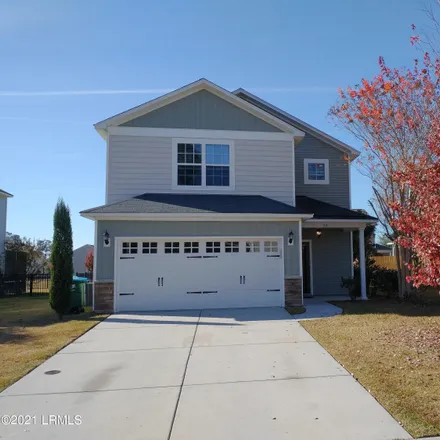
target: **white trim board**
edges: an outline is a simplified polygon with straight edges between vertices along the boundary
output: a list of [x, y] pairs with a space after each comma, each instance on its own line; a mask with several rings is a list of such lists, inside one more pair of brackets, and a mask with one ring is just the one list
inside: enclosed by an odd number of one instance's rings
[[308, 219], [312, 218], [312, 215], [306, 214], [222, 214], [218, 213], [206, 214], [151, 214], [135, 213], [127, 214], [105, 213], [98, 214], [88, 213], [80, 213], [81, 216], [85, 218], [97, 220], [111, 220], [156, 221], [292, 221], [290, 222], [298, 221], [302, 219]]
[[180, 138], [223, 139], [225, 138], [239, 140], [282, 140], [291, 141], [294, 137], [292, 133], [270, 132], [247, 131], [227, 130], [188, 129], [178, 128], [159, 128], [137, 127], [114, 127], [112, 126], [107, 129], [109, 135], [136, 136], [165, 137]]
[[105, 131], [111, 126], [117, 126], [165, 106], [201, 90], [206, 90], [262, 120], [287, 133], [291, 133], [296, 136], [303, 137], [305, 133], [276, 117], [254, 105], [249, 103], [230, 92], [211, 82], [204, 78], [199, 79], [199, 80], [138, 106], [106, 119], [95, 124], [95, 129], [103, 136], [105, 136]]
[[[310, 272], [310, 288], [311, 292], [306, 295], [310, 295], [312, 298], [314, 295], [313, 276], [313, 259], [312, 240], [310, 239], [303, 239], [301, 245], [301, 265], [302, 263], [302, 243], [305, 242], [309, 243], [310, 255], [310, 262], [309, 266]], [[303, 298], [304, 296], [304, 290], [303, 292]], [[303, 276], [304, 278], [304, 273]]]
[[293, 206], [296, 206], [296, 169], [295, 160], [296, 162], [295, 153], [295, 139], [293, 139], [292, 142], [292, 168], [293, 176], [292, 180], [293, 198]]
[[332, 219], [330, 220], [310, 219], [303, 223], [303, 228], [311, 229], [309, 228], [318, 229], [336, 228], [343, 229], [356, 229], [360, 227], [365, 228], [366, 225], [371, 224], [376, 224], [378, 220], [336, 220]]
[[[96, 283], [97, 281], [97, 271], [98, 251], [98, 242], [99, 244], [98, 235], [98, 222], [99, 221], [95, 220], [95, 225], [94, 231], [95, 229], [94, 244], [94, 254], [93, 275], [93, 282]], [[95, 288], [93, 285], [92, 306], [92, 310], [95, 310]]]

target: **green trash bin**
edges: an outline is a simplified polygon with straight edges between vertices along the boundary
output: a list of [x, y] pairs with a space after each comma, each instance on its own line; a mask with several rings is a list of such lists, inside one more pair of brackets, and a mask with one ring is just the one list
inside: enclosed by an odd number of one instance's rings
[[70, 307], [69, 309], [70, 313], [79, 313], [84, 312], [85, 298], [85, 294], [86, 284], [88, 280], [87, 278], [73, 276], [72, 281], [72, 285], [70, 299]]

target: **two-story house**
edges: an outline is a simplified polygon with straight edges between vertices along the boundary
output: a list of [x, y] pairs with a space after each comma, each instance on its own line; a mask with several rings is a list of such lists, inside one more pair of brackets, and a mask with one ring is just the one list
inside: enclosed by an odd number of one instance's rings
[[4, 270], [5, 258], [4, 254], [5, 250], [6, 233], [7, 219], [7, 206], [8, 198], [14, 197], [13, 195], [1, 189], [0, 190], [0, 275]]
[[[107, 144], [106, 205], [82, 211], [81, 216], [95, 220], [94, 309], [98, 311], [136, 311], [297, 305], [303, 303], [303, 296], [348, 294], [340, 286], [340, 278], [352, 275], [352, 230], [362, 230], [376, 219], [350, 210], [350, 164], [359, 155], [358, 151], [292, 116], [242, 89], [231, 93], [204, 79], [200, 80], [94, 125]], [[364, 261], [361, 261], [362, 296], [366, 297]], [[360, 247], [364, 245], [361, 233]]]

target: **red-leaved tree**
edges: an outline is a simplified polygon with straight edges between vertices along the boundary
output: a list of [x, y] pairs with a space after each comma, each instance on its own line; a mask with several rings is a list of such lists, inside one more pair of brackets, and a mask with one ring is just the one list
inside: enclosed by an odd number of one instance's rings
[[[429, 55], [425, 54], [422, 67], [416, 59], [413, 69], [390, 69], [381, 57], [379, 61], [380, 73], [370, 80], [362, 79], [361, 84], [339, 91], [341, 100], [328, 112], [337, 124], [345, 128], [360, 140], [364, 146], [361, 157], [358, 161], [360, 171], [372, 180], [374, 197], [371, 204], [390, 241], [396, 241], [400, 234], [399, 226], [395, 221], [403, 209], [410, 209], [415, 198], [415, 193], [410, 191], [409, 185], [405, 185], [396, 179], [396, 173], [403, 170], [409, 170], [422, 156], [429, 162], [433, 157], [426, 141], [431, 131], [433, 122], [437, 119], [440, 113], [440, 102], [438, 94], [438, 85], [440, 74], [440, 62], [431, 62]], [[396, 249], [399, 277], [399, 296], [404, 297], [410, 292], [407, 283], [408, 267], [404, 264], [412, 259], [411, 248], [400, 246]]]
[[416, 288], [422, 285], [440, 287], [440, 121], [436, 119], [433, 123], [427, 144], [429, 151], [421, 155], [415, 163], [409, 165], [402, 171], [396, 173], [396, 180], [401, 187], [405, 188], [411, 193], [412, 204], [401, 204], [397, 202], [394, 207], [398, 215], [394, 226], [399, 230], [400, 234], [398, 241], [404, 247], [413, 251], [413, 257], [409, 264], [411, 271], [408, 281], [412, 281]]
[[94, 255], [92, 250], [90, 250], [86, 256], [85, 261], [85, 267], [88, 272], [93, 272], [94, 260]]

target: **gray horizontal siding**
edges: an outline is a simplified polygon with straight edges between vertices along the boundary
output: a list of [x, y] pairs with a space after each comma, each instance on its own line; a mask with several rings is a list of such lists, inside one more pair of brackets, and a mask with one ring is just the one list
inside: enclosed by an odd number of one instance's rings
[[347, 277], [351, 276], [351, 267], [352, 263], [350, 241], [350, 232], [339, 229], [323, 229], [321, 237], [317, 238], [315, 229], [303, 229], [303, 239], [312, 239], [313, 288], [315, 296], [324, 295], [348, 295], [348, 290], [340, 287], [341, 277]]
[[286, 203], [293, 205], [293, 192], [292, 143], [287, 141], [260, 141], [237, 140], [235, 143], [235, 163], [236, 183], [235, 192], [239, 194], [258, 194]]
[[253, 131], [268, 132], [280, 132], [281, 130], [247, 112], [215, 95], [205, 90], [201, 90], [179, 100], [139, 117], [122, 124], [122, 126], [135, 127], [199, 129]]
[[[287, 246], [287, 234], [292, 230], [297, 238], [299, 234], [299, 222], [200, 222], [142, 221], [99, 221], [97, 233], [97, 280], [114, 280], [114, 254], [115, 250], [114, 237], [192, 237], [213, 236], [230, 237], [239, 236], [243, 237], [250, 236], [259, 236], [263, 237], [274, 236], [284, 236], [285, 277], [299, 276], [299, 254], [298, 243], [294, 246]], [[112, 238], [112, 245], [108, 248], [103, 248], [103, 235], [105, 231], [109, 232]]]
[[[346, 208], [350, 208], [349, 181], [349, 165], [342, 152], [307, 133], [301, 143], [296, 147], [295, 164], [296, 186], [296, 194], [313, 198], [329, 203]], [[304, 184], [304, 158], [315, 159], [329, 159], [329, 185], [316, 184]]]
[[3, 268], [2, 263], [3, 265], [3, 260], [2, 255], [4, 251], [5, 245], [6, 222], [7, 218], [7, 198], [0, 195], [0, 273]]
[[[172, 192], [172, 137], [156, 137], [111, 135], [109, 138], [108, 203], [111, 203], [149, 192]], [[247, 195], [262, 195], [289, 204], [293, 204], [292, 146], [291, 141], [245, 140], [234, 140], [235, 150], [235, 191], [229, 191], [233, 193]], [[193, 189], [190, 193], [198, 193]], [[203, 189], [199, 193], [207, 193]], [[226, 193], [221, 190], [217, 193]]]
[[112, 135], [109, 138], [108, 186], [108, 193], [107, 202], [111, 203], [129, 198], [147, 192], [169, 192], [172, 184], [172, 138], [164, 137], [122, 136]]

